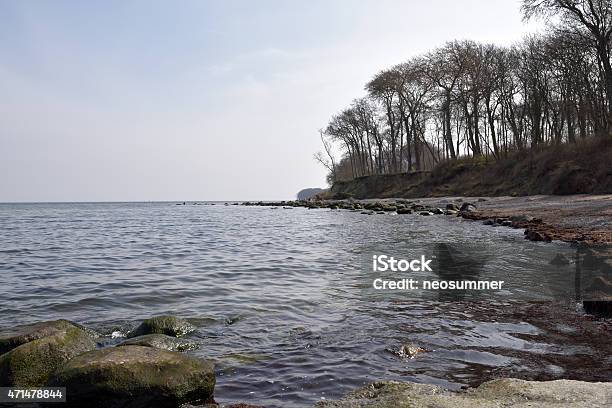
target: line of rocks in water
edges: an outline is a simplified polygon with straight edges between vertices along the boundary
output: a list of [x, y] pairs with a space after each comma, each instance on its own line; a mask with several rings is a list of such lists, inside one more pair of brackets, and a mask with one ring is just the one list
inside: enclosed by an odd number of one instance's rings
[[[325, 208], [335, 210], [347, 210], [367, 215], [394, 213], [402, 215], [407, 214], [417, 214], [423, 216], [439, 215], [456, 216], [472, 220], [482, 220], [484, 225], [500, 226], [525, 229], [525, 238], [532, 241], [543, 241], [548, 242], [552, 241], [551, 235], [546, 232], [541, 219], [523, 215], [508, 217], [499, 217], [491, 218], [478, 212], [476, 203], [464, 202], [446, 203], [444, 208], [433, 206], [424, 205], [408, 200], [382, 201], [363, 201], [353, 200], [349, 201], [341, 200], [295, 200], [293, 201], [267, 202], [262, 201], [256, 202], [243, 202], [242, 206], [258, 206], [289, 209], [297, 207], [302, 207], [310, 209], [318, 209]], [[482, 202], [487, 199], [478, 199]]]

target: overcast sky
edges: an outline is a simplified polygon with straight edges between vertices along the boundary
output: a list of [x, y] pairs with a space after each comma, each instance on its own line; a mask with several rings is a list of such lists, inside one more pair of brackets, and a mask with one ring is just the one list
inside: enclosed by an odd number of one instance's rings
[[325, 170], [313, 160], [313, 153], [321, 149], [317, 130], [325, 125], [330, 116], [364, 94], [363, 86], [376, 72], [453, 39], [471, 39], [510, 45], [536, 26], [522, 23], [518, 0], [400, 0], [202, 1], [50, 1], [4, 0], [0, 2], [0, 180], [0, 201], [114, 201], [292, 199], [300, 188], [325, 186]]

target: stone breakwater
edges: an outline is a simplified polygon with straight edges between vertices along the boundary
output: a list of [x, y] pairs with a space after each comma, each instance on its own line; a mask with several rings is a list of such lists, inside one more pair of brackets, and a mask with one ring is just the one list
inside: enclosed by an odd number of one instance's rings
[[462, 201], [441, 203], [440, 205], [426, 204], [408, 200], [393, 200], [387, 199], [378, 201], [368, 200], [359, 201], [355, 200], [311, 200], [268, 202], [243, 202], [243, 206], [259, 206], [288, 209], [296, 207], [304, 207], [310, 209], [327, 208], [333, 210], [348, 210], [367, 215], [394, 213], [401, 215], [413, 214], [423, 216], [441, 215], [462, 217], [466, 219], [484, 221], [485, 225], [499, 226], [525, 229], [525, 238], [534, 241], [542, 241], [549, 242], [555, 239], [566, 240], [553, 232], [549, 226], [543, 223], [542, 219], [526, 215], [502, 216], [491, 217], [478, 211], [478, 204], [487, 200], [481, 197], [480, 201], [472, 202]]
[[[525, 239], [533, 241], [550, 242], [556, 240], [570, 243], [576, 246], [580, 255], [579, 264], [584, 267], [588, 268], [595, 278], [592, 285], [588, 288], [589, 296], [582, 303], [588, 313], [612, 317], [612, 229], [609, 222], [612, 211], [612, 196], [577, 196], [571, 197], [535, 196], [519, 198], [476, 198], [468, 199], [459, 197], [431, 198], [416, 200], [399, 199], [335, 200], [306, 200], [271, 202], [243, 202], [243, 206], [260, 206], [275, 209], [291, 209], [298, 207], [313, 209], [345, 210], [368, 216], [395, 214], [399, 216], [451, 216], [481, 222], [487, 226], [523, 229]], [[577, 262], [558, 255], [551, 263], [560, 265]], [[599, 229], [588, 229], [583, 226], [595, 223]], [[571, 223], [562, 224], [568, 218]]]

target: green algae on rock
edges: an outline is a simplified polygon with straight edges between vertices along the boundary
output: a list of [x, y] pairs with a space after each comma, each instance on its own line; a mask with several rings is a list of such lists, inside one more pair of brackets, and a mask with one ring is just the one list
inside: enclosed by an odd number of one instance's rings
[[8, 335], [4, 336], [5, 344], [13, 346], [19, 344], [8, 352], [0, 356], [0, 386], [35, 387], [44, 385], [50, 374], [70, 359], [82, 353], [95, 349], [95, 343], [87, 332], [65, 320], [47, 322], [20, 328], [14, 331], [12, 337]]
[[211, 402], [215, 384], [214, 366], [211, 361], [188, 356], [181, 353], [134, 345], [121, 346], [92, 351], [74, 358], [57, 371], [49, 381], [50, 386], [65, 386], [70, 397], [67, 406], [74, 407], [87, 406], [91, 408], [117, 406], [134, 408], [145, 407], [174, 407], [187, 402]]
[[81, 328], [80, 326], [67, 320], [60, 319], [60, 320], [41, 322], [29, 325], [17, 326], [13, 328], [0, 330], [0, 355], [5, 353], [25, 343], [62, 332], [68, 328], [75, 326]]
[[140, 336], [148, 334], [163, 334], [175, 337], [181, 337], [195, 330], [195, 327], [190, 323], [184, 319], [168, 315], [160, 316], [153, 317], [144, 321], [134, 330], [128, 334], [128, 338]]
[[151, 347], [171, 351], [184, 351], [196, 349], [199, 347], [198, 343], [185, 339], [181, 339], [163, 334], [149, 334], [130, 338], [118, 344], [117, 346], [136, 345]]
[[478, 387], [462, 392], [452, 392], [441, 387], [432, 385], [389, 381], [376, 382], [356, 390], [339, 400], [319, 402], [316, 407], [353, 408], [351, 407], [390, 408], [496, 408], [510, 406], [517, 408], [537, 407], [542, 408], [559, 408], [563, 407], [586, 408], [609, 407], [612, 400], [612, 383], [594, 383], [570, 380], [560, 380], [539, 382], [508, 378], [485, 382]]

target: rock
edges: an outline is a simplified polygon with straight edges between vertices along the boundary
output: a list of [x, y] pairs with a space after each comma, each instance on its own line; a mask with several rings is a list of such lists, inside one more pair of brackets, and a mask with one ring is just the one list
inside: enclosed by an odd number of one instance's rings
[[116, 346], [137, 345], [151, 347], [172, 351], [183, 351], [195, 349], [199, 347], [198, 343], [188, 340], [169, 336], [162, 334], [149, 334], [127, 339]]
[[361, 211], [361, 214], [369, 215], [373, 215], [374, 213], [374, 212], [370, 210], [365, 210], [367, 211]]
[[432, 210], [432, 213], [437, 215], [441, 215], [444, 214], [444, 210], [443, 210], [439, 208], [436, 208]]
[[570, 264], [570, 260], [563, 254], [559, 253], [549, 262], [552, 265], [568, 265]]
[[76, 325], [66, 320], [56, 320], [54, 321], [42, 322], [29, 325], [20, 326], [10, 329], [0, 331], [0, 354], [3, 354], [21, 345], [31, 341], [56, 334]]
[[399, 214], [412, 214], [413, 211], [409, 208], [401, 208], [397, 210], [398, 215]]
[[397, 349], [392, 349], [388, 348], [387, 351], [401, 358], [406, 358], [411, 359], [415, 358], [419, 354], [431, 351], [412, 343], [408, 343], [401, 346]]
[[445, 210], [444, 214], [447, 215], [456, 215], [460, 212], [457, 210], [452, 210], [449, 209]]
[[525, 230], [525, 238], [532, 241], [542, 241], [549, 242], [552, 240], [551, 237], [544, 233], [541, 233], [537, 231], [533, 230]]
[[510, 217], [510, 220], [514, 222], [532, 222], [534, 219], [534, 217], [526, 215], [516, 215], [518, 216], [514, 216]]
[[423, 211], [419, 213], [419, 214], [423, 216], [427, 216], [434, 215], [431, 212], [427, 211]]
[[457, 211], [459, 211], [460, 208], [455, 204], [453, 203], [448, 203], [446, 206], [446, 210]]
[[462, 212], [471, 212], [476, 210], [476, 206], [473, 204], [468, 202], [464, 202], [461, 206], [459, 211]]
[[13, 348], [8, 352], [0, 356], [0, 386], [29, 387], [36, 387], [45, 385], [50, 374], [70, 359], [85, 352], [95, 349], [96, 345], [92, 338], [82, 329], [65, 320], [40, 323], [15, 329], [13, 337], [6, 337], [5, 345], [13, 345], [23, 343]]
[[571, 406], [575, 408], [608, 407], [612, 392], [612, 383], [594, 383], [571, 380], [539, 381], [528, 381], [510, 378], [489, 381], [465, 392], [452, 392], [441, 387], [432, 385], [403, 382], [387, 381], [376, 382], [356, 390], [337, 401], [322, 401], [317, 404], [318, 407], [334, 407], [339, 408], [360, 407], [383, 408], [406, 407], [467, 408], [476, 407], [485, 408], [508, 407], [525, 408], [529, 407], [548, 408], [559, 408]]
[[509, 220], [503, 220], [501, 223], [502, 226], [511, 227], [513, 224], [513, 222]]
[[67, 407], [128, 407], [132, 408], [149, 407], [175, 407], [186, 402], [211, 402], [215, 384], [214, 365], [209, 361], [187, 356], [183, 354], [149, 347], [131, 345], [91, 351], [74, 358], [57, 371], [49, 381], [49, 386], [63, 386], [67, 387], [68, 402]]
[[495, 221], [491, 219], [490, 219], [483, 221], [483, 225], [494, 225], [495, 223]]
[[215, 403], [203, 405], [200, 404], [196, 405], [187, 404], [183, 404], [178, 408], [267, 408], [259, 405], [255, 405], [244, 403], [232, 403], [228, 405], [219, 405]]
[[173, 316], [157, 316], [143, 321], [136, 329], [129, 333], [127, 337], [130, 338], [140, 336], [147, 334], [164, 334], [169, 336], [180, 337], [185, 335], [195, 330], [195, 327], [190, 323], [183, 319]]
[[479, 199], [476, 201], [480, 202], [484, 202], [488, 201], [487, 199], [483, 198], [478, 198]]

